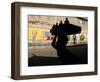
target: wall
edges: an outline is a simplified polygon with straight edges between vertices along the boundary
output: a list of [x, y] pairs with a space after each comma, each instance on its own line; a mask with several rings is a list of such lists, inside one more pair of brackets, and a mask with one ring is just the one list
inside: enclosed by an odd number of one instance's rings
[[[14, 0], [1, 0], [0, 5], [0, 11], [1, 9], [0, 16], [0, 82], [17, 82], [14, 80], [10, 79], [10, 75], [11, 67], [10, 69], [11, 63], [11, 2], [14, 1], [16, 1]], [[24, 1], [28, 2], [26, 1], [41, 3], [49, 3], [47, 2], [54, 4], [62, 4], [77, 5], [82, 5], [93, 6], [97, 6], [99, 7], [98, 18], [100, 18], [100, 1], [98, 0], [16, 0], [17, 1]], [[66, 82], [81, 82], [79, 81], [83, 82], [87, 81], [86, 82], [92, 81], [95, 82], [99, 82], [100, 80], [100, 72], [99, 70], [99, 75], [95, 76], [96, 75], [92, 76], [87, 76], [71, 77], [56, 78], [50, 79], [43, 79], [33, 80], [29, 80], [29, 82], [50, 82], [55, 81], [64, 82], [68, 81]], [[100, 35], [100, 28], [97, 29], [99, 30], [98, 32], [99, 34], [97, 35]], [[27, 82], [27, 80], [23, 80], [22, 82]], [[100, 38], [98, 38], [98, 42], [100, 42]], [[98, 69], [100, 69], [100, 64], [99, 64], [98, 68], [99, 67]], [[100, 22], [100, 19], [98, 19], [98, 22]], [[100, 58], [100, 55], [99, 54], [98, 59]], [[98, 46], [98, 50], [100, 47], [100, 46]], [[100, 54], [100, 52], [100, 51], [97, 53]], [[100, 45], [100, 43], [97, 44]], [[100, 62], [100, 60], [97, 61]], [[100, 26], [99, 24], [98, 27]]]

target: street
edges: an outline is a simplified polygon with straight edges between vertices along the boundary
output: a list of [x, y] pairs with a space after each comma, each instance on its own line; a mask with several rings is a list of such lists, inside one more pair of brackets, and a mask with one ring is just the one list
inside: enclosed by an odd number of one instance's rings
[[[28, 52], [28, 66], [43, 66], [47, 65], [45, 66], [50, 65], [61, 65], [62, 64], [57, 55], [57, 51], [53, 48], [51, 47], [53, 46], [35, 46], [33, 47], [29, 47]], [[87, 52], [87, 45], [85, 44], [83, 45], [70, 46], [66, 46], [67, 49], [75, 56], [83, 61], [82, 63], [81, 61], [80, 64], [86, 64], [87, 62], [87, 57], [88, 59]], [[75, 61], [70, 63], [73, 64], [79, 64], [79, 63], [75, 63]]]

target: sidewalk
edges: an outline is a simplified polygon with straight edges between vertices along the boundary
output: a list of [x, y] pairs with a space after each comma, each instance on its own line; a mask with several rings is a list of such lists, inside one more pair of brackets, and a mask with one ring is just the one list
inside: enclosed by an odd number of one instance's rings
[[[58, 58], [56, 50], [53, 48], [51, 47], [53, 46], [35, 46], [37, 47], [33, 47], [29, 48], [29, 53], [28, 51], [29, 57], [28, 55], [29, 59], [29, 66], [34, 66], [49, 65], [60, 65], [61, 63]], [[79, 58], [85, 62], [83, 63], [87, 63], [87, 45], [85, 45], [87, 44], [83, 45], [69, 46], [65, 47], [73, 54]]]

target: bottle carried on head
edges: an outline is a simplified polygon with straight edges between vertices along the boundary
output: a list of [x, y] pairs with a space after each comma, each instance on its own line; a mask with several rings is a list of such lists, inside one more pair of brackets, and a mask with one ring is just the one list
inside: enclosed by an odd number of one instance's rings
[[50, 31], [51, 34], [54, 35], [58, 35], [62, 33], [60, 32], [63, 32], [67, 35], [71, 35], [80, 33], [81, 31], [81, 27], [73, 24], [70, 24], [68, 18], [65, 19], [67, 20], [65, 20], [63, 25], [62, 21], [60, 21], [59, 26], [57, 22], [55, 26], [54, 24], [52, 28]]

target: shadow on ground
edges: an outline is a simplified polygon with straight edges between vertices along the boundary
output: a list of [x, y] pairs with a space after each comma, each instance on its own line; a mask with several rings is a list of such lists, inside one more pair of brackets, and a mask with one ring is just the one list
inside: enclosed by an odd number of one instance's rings
[[37, 56], [32, 56], [34, 57], [29, 58], [28, 65], [31, 66], [40, 66], [47, 65], [45, 66], [50, 65], [60, 65], [61, 63], [57, 57], [49, 57]]
[[68, 46], [67, 48], [69, 51], [70, 52], [73, 54], [67, 54], [66, 57], [66, 63], [64, 64], [62, 64], [58, 57], [50, 57], [42, 56], [38, 56], [33, 53], [32, 55], [34, 55], [30, 58], [28, 58], [28, 66], [41, 66], [56, 65], [64, 65], [79, 64], [87, 64], [88, 63], [88, 59], [86, 58], [88, 58], [87, 53], [87, 45], [80, 45], [76, 46]]

